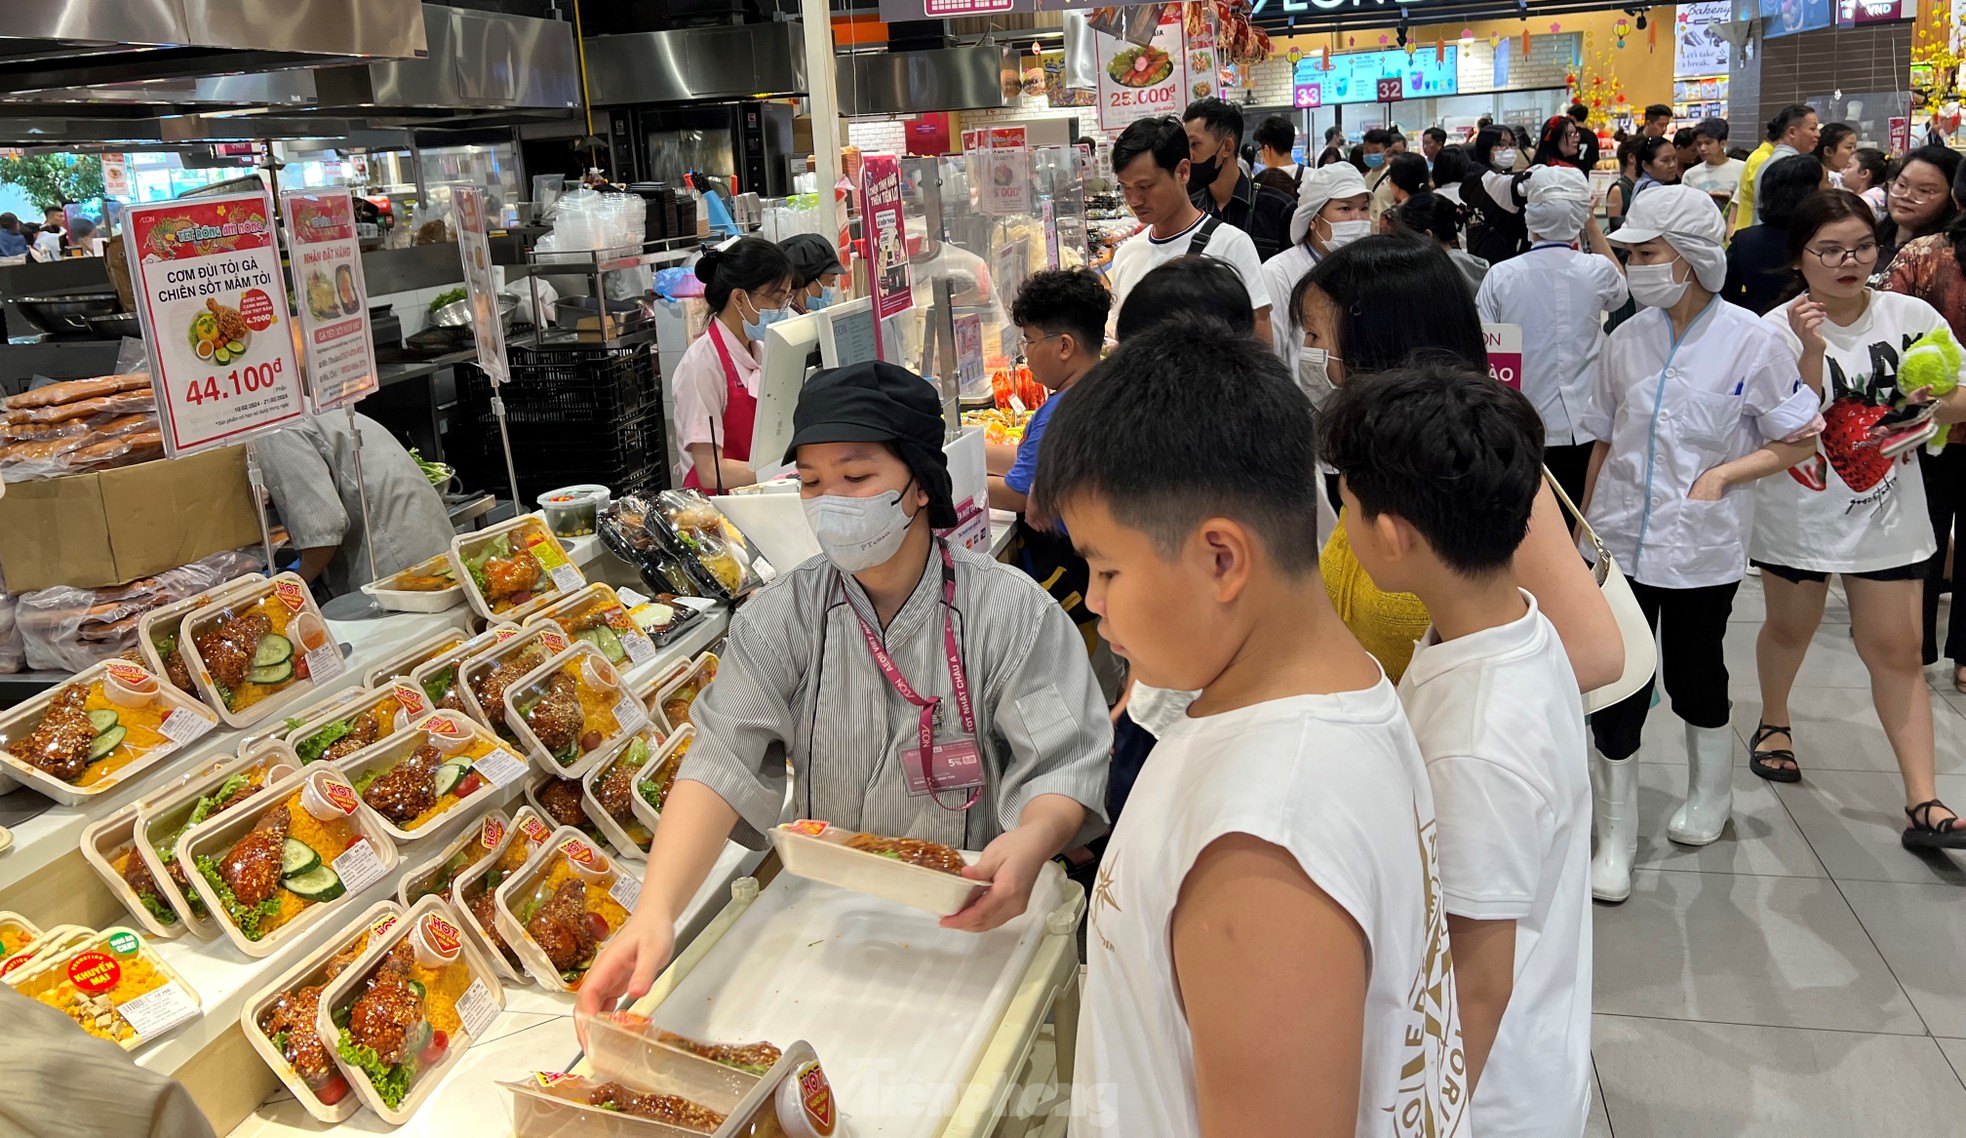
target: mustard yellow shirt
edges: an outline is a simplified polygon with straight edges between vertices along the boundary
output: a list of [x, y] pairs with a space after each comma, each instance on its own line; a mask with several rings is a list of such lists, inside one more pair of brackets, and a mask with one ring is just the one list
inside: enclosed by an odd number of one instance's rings
[[1412, 594], [1379, 591], [1351, 550], [1342, 512], [1335, 530], [1321, 553], [1320, 571], [1337, 614], [1359, 642], [1381, 664], [1390, 680], [1397, 684], [1412, 658], [1416, 642], [1426, 633], [1432, 619], [1419, 598]]

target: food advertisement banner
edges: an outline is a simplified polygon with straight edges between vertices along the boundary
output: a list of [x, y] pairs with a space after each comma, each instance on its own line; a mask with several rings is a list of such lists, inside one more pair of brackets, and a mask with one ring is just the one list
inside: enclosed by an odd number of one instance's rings
[[269, 198], [261, 192], [129, 207], [125, 235], [166, 453], [173, 458], [246, 439], [300, 419], [305, 409], [292, 334], [283, 324], [288, 308]]
[[1032, 176], [1026, 129], [1022, 127], [993, 127], [964, 133], [974, 184], [980, 184], [979, 206], [982, 213], [992, 216], [1020, 215], [1032, 212]]
[[[1099, 120], [1102, 130], [1116, 131], [1141, 118], [1164, 114], [1179, 114], [1193, 97], [1188, 90], [1184, 32], [1180, 6], [1171, 5], [1163, 16], [1150, 44], [1142, 46], [1105, 33], [1095, 33], [1099, 71]], [[1202, 96], [1213, 92], [1213, 83], [1202, 82]]]
[[293, 190], [282, 194], [292, 274], [301, 293], [299, 313], [310, 406], [317, 415], [355, 402], [379, 388], [351, 192], [344, 190]]
[[[880, 322], [913, 306], [913, 291], [902, 208], [902, 177], [898, 158], [891, 154], [865, 154], [862, 159], [860, 197], [863, 207], [863, 258], [869, 266], [874, 313]], [[889, 345], [881, 344], [882, 359], [889, 358]]]
[[478, 363], [496, 387], [510, 381], [510, 375], [504, 333], [496, 298], [496, 286], [489, 257], [488, 230], [483, 187], [458, 183], [451, 188], [460, 255], [478, 353]]
[[1706, 2], [1679, 5], [1677, 12], [1674, 72], [1676, 78], [1717, 76], [1729, 74], [1731, 45], [1717, 33], [1716, 25], [1732, 21], [1732, 5], [1730, 0], [1710, 0]]

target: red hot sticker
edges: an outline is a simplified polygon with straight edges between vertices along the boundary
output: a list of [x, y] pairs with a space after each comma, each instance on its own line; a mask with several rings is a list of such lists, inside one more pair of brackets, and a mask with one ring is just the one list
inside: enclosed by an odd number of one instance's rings
[[105, 673], [127, 686], [138, 689], [145, 689], [154, 682], [153, 677], [141, 667], [124, 661], [110, 661], [105, 666]]
[[369, 927], [368, 933], [372, 937], [377, 937], [383, 935], [393, 928], [399, 919], [399, 915], [395, 913], [390, 913], [377, 918]]
[[550, 652], [556, 654], [569, 646], [567, 640], [556, 631], [541, 631], [540, 637], [541, 642]]
[[275, 322], [276, 317], [272, 300], [263, 290], [255, 288], [243, 293], [239, 305], [239, 312], [247, 326], [255, 332], [263, 332]]
[[359, 799], [351, 786], [345, 782], [329, 779], [322, 779], [317, 785], [318, 792], [333, 805], [345, 814], [354, 814], [359, 806]]
[[461, 948], [462, 940], [458, 929], [436, 913], [426, 914], [421, 924], [422, 932], [425, 943], [439, 954], [448, 956], [454, 954]]
[[562, 842], [558, 848], [574, 864], [591, 869], [600, 869], [598, 855], [594, 849], [582, 840], [575, 838], [569, 838]]
[[480, 838], [481, 845], [488, 850], [495, 849], [505, 836], [505, 828], [501, 821], [495, 816], [487, 816], [484, 820]]
[[831, 1134], [836, 1122], [836, 1104], [831, 1090], [829, 1081], [818, 1063], [814, 1061], [803, 1066], [797, 1073], [801, 1102], [811, 1124], [823, 1134]]
[[460, 728], [455, 720], [446, 716], [433, 716], [423, 721], [422, 728], [429, 732], [448, 735], [454, 735], [460, 733]]
[[427, 702], [423, 693], [417, 688], [411, 685], [397, 684], [393, 686], [392, 694], [407, 715], [418, 715], [428, 710]]
[[307, 592], [305, 586], [293, 580], [277, 580], [272, 583], [275, 596], [292, 612], [299, 613], [307, 604]]
[[793, 832], [812, 837], [820, 837], [830, 827], [826, 821], [800, 820], [789, 824], [789, 829]]
[[550, 832], [537, 817], [527, 816], [520, 824], [520, 829], [529, 844], [535, 847], [543, 843], [551, 836]]
[[92, 995], [99, 995], [115, 987], [121, 976], [121, 967], [111, 955], [97, 951], [87, 951], [78, 954], [70, 960], [67, 966], [67, 976], [77, 989]]

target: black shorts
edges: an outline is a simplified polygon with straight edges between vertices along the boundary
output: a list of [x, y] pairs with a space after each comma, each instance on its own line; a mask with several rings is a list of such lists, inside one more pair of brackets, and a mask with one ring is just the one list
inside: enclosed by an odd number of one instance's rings
[[[1927, 561], [1921, 561], [1907, 565], [1871, 571], [1837, 573], [1840, 576], [1875, 581], [1903, 581], [1914, 580], [1923, 581], [1926, 575]], [[1776, 565], [1757, 560], [1751, 560], [1751, 564], [1764, 572], [1793, 583], [1822, 583], [1828, 580], [1830, 573]]]

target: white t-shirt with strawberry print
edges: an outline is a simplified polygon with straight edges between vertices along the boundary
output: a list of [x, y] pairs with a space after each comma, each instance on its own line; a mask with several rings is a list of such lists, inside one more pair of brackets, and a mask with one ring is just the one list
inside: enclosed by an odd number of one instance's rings
[[[1890, 460], [1873, 448], [1859, 446], [1872, 422], [1905, 401], [1897, 386], [1898, 366], [1907, 348], [1926, 333], [1949, 325], [1931, 305], [1913, 296], [1872, 290], [1863, 314], [1847, 327], [1825, 320], [1821, 329], [1826, 345], [1822, 408], [1826, 424], [1815, 461], [1758, 482], [1752, 560], [1823, 573], [1874, 572], [1928, 560], [1936, 549], [1916, 448]], [[1789, 305], [1784, 303], [1762, 318], [1799, 361], [1804, 348], [1789, 324]]]

